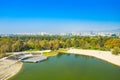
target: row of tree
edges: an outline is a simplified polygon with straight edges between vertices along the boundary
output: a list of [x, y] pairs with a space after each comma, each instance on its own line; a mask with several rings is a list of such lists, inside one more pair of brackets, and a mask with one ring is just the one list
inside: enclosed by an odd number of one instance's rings
[[0, 55], [1, 53], [4, 57], [6, 52], [16, 52], [21, 51], [34, 49], [39, 50], [47, 50], [45, 49], [58, 50], [60, 48], [68, 48], [73, 47], [77, 48], [92, 49], [93, 49], [110, 50], [116, 47], [119, 49], [120, 47], [120, 39], [116, 37], [112, 38], [114, 37], [103, 37], [99, 36], [93, 37], [85, 36], [87, 37], [77, 36], [59, 36], [55, 35], [57, 36], [18, 36], [0, 37]]

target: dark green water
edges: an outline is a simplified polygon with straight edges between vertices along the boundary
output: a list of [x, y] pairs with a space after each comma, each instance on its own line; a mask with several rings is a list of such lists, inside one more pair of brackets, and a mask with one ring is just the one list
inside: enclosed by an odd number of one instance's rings
[[22, 70], [15, 76], [9, 80], [120, 80], [120, 67], [118, 67], [104, 61], [94, 58], [86, 56], [83, 56], [71, 54], [72, 55], [66, 54], [60, 54], [57, 56], [51, 57], [49, 58], [45, 61], [38, 63], [24, 63]]

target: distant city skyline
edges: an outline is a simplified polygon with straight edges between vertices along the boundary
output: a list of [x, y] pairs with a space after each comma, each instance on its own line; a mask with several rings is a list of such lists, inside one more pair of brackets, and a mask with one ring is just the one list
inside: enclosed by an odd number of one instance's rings
[[120, 5], [119, 6], [120, 2], [119, 0], [86, 0], [82, 1], [78, 0], [11, 0], [13, 1], [5, 0], [1, 0], [0, 3], [0, 33], [22, 33], [26, 32], [30, 33], [45, 32], [53, 33], [70, 32], [90, 31], [109, 31], [113, 30], [120, 29], [120, 9], [119, 11]]

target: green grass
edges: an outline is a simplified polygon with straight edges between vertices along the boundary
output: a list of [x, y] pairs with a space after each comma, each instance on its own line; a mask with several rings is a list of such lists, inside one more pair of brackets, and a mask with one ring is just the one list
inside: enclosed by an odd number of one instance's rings
[[58, 54], [58, 52], [56, 51], [52, 51], [50, 52], [44, 52], [43, 55], [49, 57], [50, 56], [54, 56]]
[[27, 50], [23, 52], [30, 52], [41, 51], [37, 49], [33, 49], [31, 50]]
[[50, 52], [44, 52], [43, 55], [49, 57], [50, 56], [54, 56], [60, 53], [67, 53], [67, 49], [66, 49], [60, 48], [62, 49], [52, 51]]

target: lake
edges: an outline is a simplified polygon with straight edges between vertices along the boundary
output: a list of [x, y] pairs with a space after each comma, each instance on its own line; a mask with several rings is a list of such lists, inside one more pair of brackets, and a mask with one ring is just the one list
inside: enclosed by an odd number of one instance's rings
[[104, 61], [91, 57], [78, 55], [70, 54], [59, 54], [56, 56], [50, 57], [46, 60], [38, 63], [24, 63], [23, 67], [19, 73], [10, 79], [11, 80], [120, 80], [120, 67], [116, 66]]

